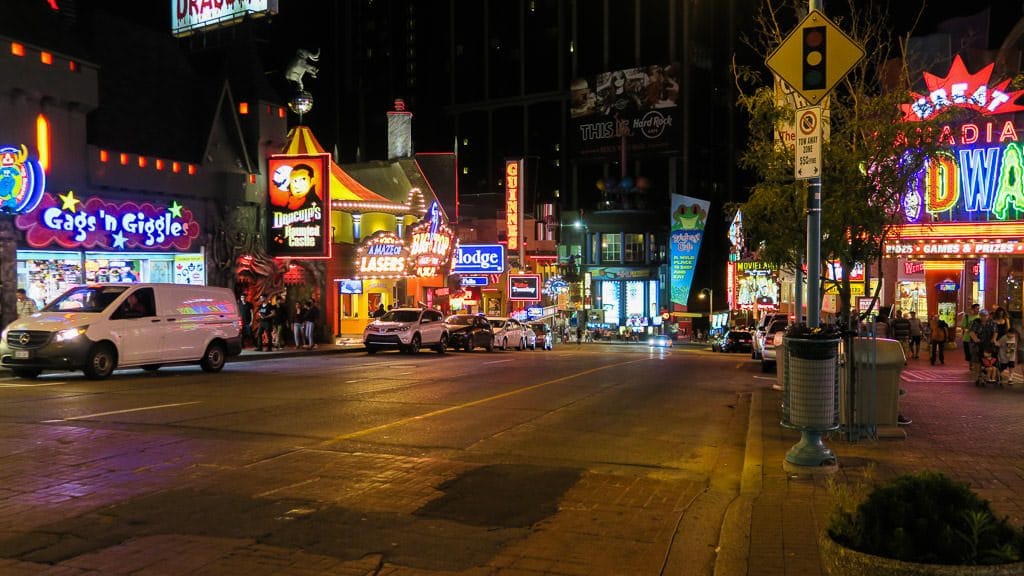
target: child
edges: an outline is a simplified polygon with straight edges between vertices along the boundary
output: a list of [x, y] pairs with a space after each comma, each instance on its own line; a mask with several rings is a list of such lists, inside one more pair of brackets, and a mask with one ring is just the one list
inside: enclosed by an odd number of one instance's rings
[[982, 346], [981, 367], [981, 371], [977, 385], [983, 386], [989, 383], [995, 384], [998, 382], [997, 377], [997, 359], [993, 351], [993, 346], [989, 345]]
[[997, 341], [1000, 347], [998, 357], [1001, 384], [1006, 384], [1010, 383], [1016, 360], [1019, 335], [1015, 328], [1011, 328], [1001, 337]]

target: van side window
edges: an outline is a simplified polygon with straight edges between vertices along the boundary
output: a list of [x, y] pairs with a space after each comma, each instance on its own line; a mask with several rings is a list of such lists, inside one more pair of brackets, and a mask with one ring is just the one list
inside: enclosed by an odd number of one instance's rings
[[123, 301], [119, 309], [112, 317], [113, 319], [147, 317], [155, 315], [155, 307], [154, 290], [151, 288], [141, 288], [129, 294], [127, 298]]

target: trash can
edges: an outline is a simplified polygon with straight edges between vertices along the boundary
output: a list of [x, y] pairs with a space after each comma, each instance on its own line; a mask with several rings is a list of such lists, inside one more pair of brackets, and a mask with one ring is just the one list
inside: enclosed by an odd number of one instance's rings
[[848, 372], [844, 370], [840, 384], [840, 425], [850, 434], [858, 430], [869, 435], [873, 431], [880, 437], [905, 437], [905, 432], [897, 425], [901, 375], [906, 363], [906, 357], [900, 341], [892, 339], [858, 337], [853, 339], [853, 353], [846, 356], [855, 360], [853, 384], [848, 383]]
[[782, 361], [786, 362], [781, 373], [783, 377], [783, 424], [791, 428], [821, 431], [835, 430], [838, 426], [838, 355], [839, 339], [785, 337]]

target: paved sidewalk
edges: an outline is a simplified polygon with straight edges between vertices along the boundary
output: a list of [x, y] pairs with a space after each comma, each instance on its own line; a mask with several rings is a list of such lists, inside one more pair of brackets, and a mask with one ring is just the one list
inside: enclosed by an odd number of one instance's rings
[[[945, 365], [931, 366], [926, 359], [910, 360], [902, 375], [902, 387], [908, 392], [900, 400], [900, 412], [913, 421], [906, 429], [907, 439], [862, 440], [852, 443], [836, 437], [825, 442], [837, 457], [838, 469], [832, 476], [837, 482], [853, 483], [867, 476], [879, 481], [905, 473], [927, 470], [939, 471], [968, 484], [992, 505], [997, 515], [1008, 516], [1011, 525], [1024, 526], [1024, 460], [1021, 456], [1024, 434], [1024, 385], [1002, 389], [974, 387], [964, 359], [951, 350]], [[723, 531], [723, 551], [731, 544], [748, 553], [721, 554], [715, 574], [761, 576], [813, 576], [822, 574], [817, 538], [826, 525], [833, 504], [826, 474], [787, 472], [783, 465], [787, 451], [799, 440], [799, 433], [780, 426], [782, 392], [769, 388], [754, 396], [740, 508], [749, 513], [749, 532], [743, 518], [728, 522]]]

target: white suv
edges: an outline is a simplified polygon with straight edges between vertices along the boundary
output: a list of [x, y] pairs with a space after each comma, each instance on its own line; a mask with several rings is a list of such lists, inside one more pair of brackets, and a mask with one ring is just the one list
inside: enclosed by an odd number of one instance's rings
[[397, 349], [403, 352], [414, 354], [422, 347], [429, 347], [442, 354], [446, 352], [448, 341], [448, 333], [442, 314], [438, 311], [425, 308], [396, 308], [389, 311], [369, 324], [364, 330], [363, 341], [368, 354], [373, 354], [382, 349]]

